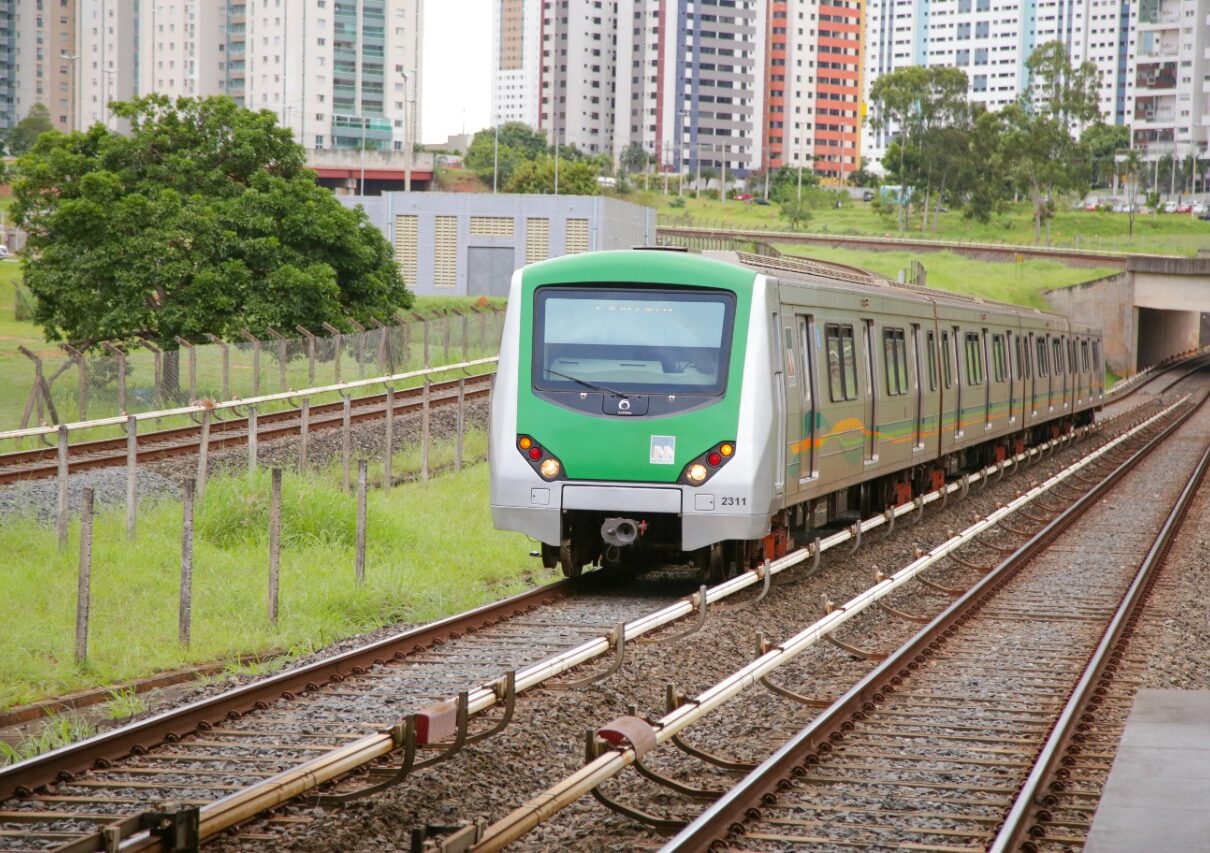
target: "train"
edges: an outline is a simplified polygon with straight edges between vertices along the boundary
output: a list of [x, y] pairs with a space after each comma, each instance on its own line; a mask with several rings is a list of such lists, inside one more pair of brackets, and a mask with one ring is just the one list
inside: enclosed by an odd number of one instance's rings
[[655, 248], [578, 254], [527, 266], [512, 276], [492, 397], [489, 433], [490, 499], [494, 526], [533, 537], [544, 565], [574, 578], [587, 566], [642, 568], [657, 565], [690, 565], [712, 582], [779, 555], [827, 531], [889, 508], [1094, 419], [1105, 398], [1101, 332], [1053, 313], [891, 281], [863, 270], [801, 258]]

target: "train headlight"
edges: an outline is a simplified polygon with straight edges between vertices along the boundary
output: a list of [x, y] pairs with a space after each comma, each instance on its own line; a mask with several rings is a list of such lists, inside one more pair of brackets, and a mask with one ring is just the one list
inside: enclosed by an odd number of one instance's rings
[[690, 460], [682, 470], [677, 482], [697, 487], [703, 484], [717, 473], [719, 469], [727, 464], [734, 456], [736, 447], [734, 441], [721, 442]]
[[730, 443], [724, 442], [719, 447], [719, 453], [725, 458], [731, 457], [734, 452], [734, 445]]
[[539, 471], [542, 477], [548, 480], [552, 480], [559, 475], [561, 468], [560, 463], [552, 457], [548, 457], [541, 463]]
[[686, 476], [690, 482], [697, 484], [704, 482], [708, 475], [707, 467], [700, 463], [695, 463], [688, 468]]

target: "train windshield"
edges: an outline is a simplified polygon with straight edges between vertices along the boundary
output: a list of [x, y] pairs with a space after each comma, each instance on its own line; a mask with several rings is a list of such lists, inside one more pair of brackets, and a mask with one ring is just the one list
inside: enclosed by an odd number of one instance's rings
[[731, 292], [659, 289], [547, 288], [537, 290], [535, 310], [534, 386], [547, 391], [594, 391], [606, 393], [719, 395], [725, 390], [736, 299]]

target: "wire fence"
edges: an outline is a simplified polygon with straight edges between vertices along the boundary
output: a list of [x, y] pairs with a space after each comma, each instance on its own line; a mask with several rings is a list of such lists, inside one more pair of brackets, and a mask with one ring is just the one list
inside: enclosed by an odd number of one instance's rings
[[502, 310], [491, 306], [464, 312], [449, 311], [431, 316], [400, 315], [392, 326], [379, 324], [347, 333], [328, 325], [319, 333], [299, 327], [289, 332], [275, 330], [258, 337], [246, 331], [239, 340], [192, 344], [179, 339], [175, 349], [162, 349], [147, 341], [135, 348], [107, 343], [83, 353], [65, 345], [63, 358], [49, 359], [20, 347], [30, 364], [30, 373], [19, 405], [15, 397], [0, 401], [0, 431], [141, 413], [212, 401], [222, 402], [460, 362], [497, 353], [503, 320]]

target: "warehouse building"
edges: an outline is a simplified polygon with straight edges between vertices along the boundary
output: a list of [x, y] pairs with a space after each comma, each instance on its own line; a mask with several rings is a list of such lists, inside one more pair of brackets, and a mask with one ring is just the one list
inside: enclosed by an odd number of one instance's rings
[[507, 296], [512, 273], [523, 266], [563, 255], [655, 244], [656, 232], [655, 210], [607, 197], [454, 193], [414, 193], [390, 192], [377, 196], [340, 196], [341, 202], [349, 207], [362, 205], [370, 219], [392, 243], [407, 286], [419, 295], [470, 295]]

